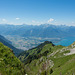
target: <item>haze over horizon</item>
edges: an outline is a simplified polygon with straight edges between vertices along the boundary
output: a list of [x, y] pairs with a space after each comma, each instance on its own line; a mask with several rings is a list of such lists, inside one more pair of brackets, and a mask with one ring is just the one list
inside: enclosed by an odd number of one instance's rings
[[75, 9], [75, 3], [74, 5], [75, 1], [73, 0], [1, 0], [0, 3], [0, 24], [11, 24], [18, 25], [25, 24], [32, 25], [30, 24], [34, 25], [38, 25], [47, 23], [48, 24], [59, 25], [63, 24], [61, 25], [70, 25], [75, 26], [75, 18], [74, 16], [75, 12], [74, 7]]

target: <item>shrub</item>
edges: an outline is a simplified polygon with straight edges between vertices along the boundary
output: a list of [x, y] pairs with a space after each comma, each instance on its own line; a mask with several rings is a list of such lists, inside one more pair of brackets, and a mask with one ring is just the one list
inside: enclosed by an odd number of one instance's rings
[[50, 74], [54, 73], [53, 72], [52, 68], [51, 70], [50, 68]]

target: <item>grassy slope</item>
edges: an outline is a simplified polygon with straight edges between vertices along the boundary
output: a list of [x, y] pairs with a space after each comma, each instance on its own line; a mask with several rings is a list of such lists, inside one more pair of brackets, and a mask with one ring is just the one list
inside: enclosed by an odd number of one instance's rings
[[53, 62], [54, 60], [53, 73], [50, 75], [72, 75], [74, 73], [75, 75], [75, 65], [74, 67], [75, 63], [75, 54], [73, 55], [71, 55], [58, 58], [52, 58]]
[[37, 75], [35, 74], [42, 75], [74, 75], [75, 73], [75, 65], [74, 67], [75, 63], [75, 54], [66, 56], [63, 54], [68, 53], [70, 52], [69, 48], [70, 50], [71, 46], [67, 47], [64, 47], [60, 45], [56, 46], [53, 46], [52, 43], [48, 43], [44, 45], [40, 48], [37, 47], [33, 49], [26, 51], [20, 55], [19, 54], [19, 59], [25, 63], [26, 74], [27, 73], [29, 75]]
[[0, 44], [0, 73], [3, 75], [24, 75], [24, 71], [25, 73], [23, 65], [19, 59], [15, 56], [14, 55], [11, 49], [1, 43]]

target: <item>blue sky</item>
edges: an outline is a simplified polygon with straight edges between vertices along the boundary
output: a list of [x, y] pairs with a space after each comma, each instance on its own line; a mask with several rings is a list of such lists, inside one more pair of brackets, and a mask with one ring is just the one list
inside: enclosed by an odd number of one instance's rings
[[62, 24], [65, 25], [63, 24], [70, 25], [75, 25], [75, 0], [0, 0], [0, 24], [16, 24], [16, 25], [20, 24], [18, 25], [23, 24], [30, 24], [37, 25], [46, 23], [58, 25]]

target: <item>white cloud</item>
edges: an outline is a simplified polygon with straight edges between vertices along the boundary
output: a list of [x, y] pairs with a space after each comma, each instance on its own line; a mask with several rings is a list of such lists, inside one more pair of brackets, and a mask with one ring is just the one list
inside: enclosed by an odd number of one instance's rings
[[7, 22], [7, 20], [6, 19], [2, 19], [3, 22]]
[[48, 21], [49, 24], [51, 22], [55, 20], [52, 18], [51, 17]]
[[32, 21], [32, 25], [40, 25], [42, 22], [37, 21], [33, 20]]
[[32, 19], [32, 23], [35, 23], [34, 19], [33, 21]]
[[16, 18], [16, 20], [19, 20], [21, 18]]
[[74, 22], [71, 23], [74, 24]]
[[14, 25], [14, 23], [12, 22], [10, 22], [6, 24]]

